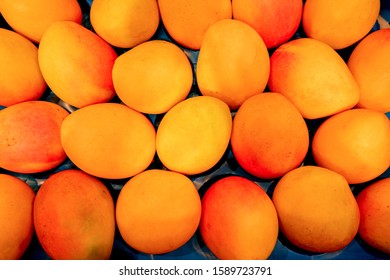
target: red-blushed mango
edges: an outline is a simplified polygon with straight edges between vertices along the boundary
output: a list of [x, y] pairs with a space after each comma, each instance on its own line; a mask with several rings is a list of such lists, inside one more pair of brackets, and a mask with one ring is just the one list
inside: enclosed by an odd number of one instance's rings
[[34, 42], [38, 43], [46, 29], [53, 23], [57, 21], [64, 21], [62, 20], [72, 21], [81, 24], [82, 20], [82, 13], [81, 8], [77, 0], [17, 0], [19, 1], [11, 0], [2, 0], [0, 3], [0, 12], [12, 29]]
[[304, 31], [308, 37], [322, 41], [335, 49], [342, 49], [352, 45], [367, 35], [374, 25], [379, 15], [380, 9], [380, 0], [307, 0], [305, 3], [302, 18], [302, 24]]
[[79, 168], [87, 173], [97, 177], [109, 179], [121, 179], [133, 176], [144, 170], [152, 163], [155, 153], [155, 130], [149, 119], [141, 113], [130, 108], [125, 105], [116, 103], [101, 103], [84, 107], [73, 112], [65, 119], [61, 127], [61, 142], [66, 153], [72, 162]]
[[348, 61], [348, 66], [352, 73], [360, 88], [360, 98], [357, 107], [377, 110], [384, 113], [390, 112], [390, 44], [390, 28], [375, 31], [364, 38], [358, 44], [353, 50]]
[[336, 51], [326, 44], [315, 39], [307, 38], [300, 38], [283, 44], [275, 50], [270, 59], [271, 67], [268, 85], [271, 91], [278, 92], [286, 96], [298, 109], [305, 119], [314, 119], [326, 117], [354, 107], [359, 102], [360, 90], [355, 80], [346, 63]]
[[202, 198], [202, 214], [199, 228], [202, 238], [207, 246], [217, 258], [225, 260], [244, 260], [267, 259], [272, 252], [276, 244], [278, 236], [278, 219], [276, 210], [270, 198], [267, 194], [260, 186], [246, 178], [238, 176], [228, 176], [217, 181], [208, 188]]
[[69, 21], [60, 21], [51, 25], [46, 31], [42, 37], [38, 50], [38, 59], [40, 68], [44, 78], [51, 90], [61, 99], [65, 102], [73, 106], [78, 108], [93, 104], [106, 102], [112, 99], [115, 95], [112, 79], [112, 69], [117, 55], [113, 48], [100, 37], [91, 31], [79, 24]]
[[356, 184], [363, 183], [376, 178], [384, 172], [390, 165], [390, 122], [384, 113], [369, 109], [352, 109], [337, 114], [324, 121], [318, 128], [314, 135], [312, 142], [312, 152], [317, 165], [333, 170], [343, 175], [350, 184]]
[[66, 155], [62, 146], [60, 136], [60, 130], [62, 122], [69, 114], [64, 108], [54, 103], [43, 101], [26, 101], [5, 108], [0, 111], [0, 167], [10, 171], [22, 173], [34, 173], [47, 171], [57, 166], [66, 159]]
[[348, 183], [343, 176], [333, 171], [317, 166], [304, 166], [295, 169], [289, 172], [278, 181], [272, 195], [272, 199], [278, 214], [280, 230], [291, 243], [300, 248], [309, 251], [319, 253], [324, 253], [337, 251], [342, 249], [352, 242], [357, 233], [359, 225], [359, 209], [357, 203]]
[[34, 202], [33, 215], [35, 231], [40, 244], [49, 257], [53, 259], [72, 260], [78, 260], [91, 259], [102, 260], [109, 259], [112, 251], [114, 241], [115, 229], [115, 212], [113, 199], [107, 187], [98, 179], [79, 170], [68, 169], [51, 175], [40, 187], [38, 191]]
[[148, 40], [153, 36], [157, 29], [160, 21], [160, 16], [157, 1], [155, 0], [94, 0], [91, 5], [90, 14], [90, 20], [95, 32], [111, 45], [122, 48], [131, 48], [139, 44]]
[[292, 0], [288, 1], [280, 0], [232, 0], [232, 4], [233, 18], [244, 22], [248, 24], [256, 30], [263, 40], [267, 48], [274, 48], [286, 42], [293, 37], [300, 24], [302, 15], [303, 3], [301, 0]]
[[124, 185], [119, 194], [116, 206], [116, 219], [119, 231], [122, 237], [129, 246], [141, 252], [148, 254], [164, 254], [175, 250], [184, 245], [195, 233], [198, 227], [201, 214], [201, 202], [200, 197], [194, 184], [188, 177], [179, 173], [165, 170], [152, 169], [143, 172], [133, 177]]
[[244, 170], [255, 176], [266, 179], [278, 178], [301, 164], [305, 157], [309, 148], [309, 133], [305, 122], [302, 116], [293, 104], [289, 100], [279, 93], [268, 92], [255, 95], [245, 101], [234, 116], [231, 140], [232, 151], [237, 161]]
[[113, 79], [114, 87], [118, 96], [125, 104], [134, 109], [143, 113], [152, 114], [158, 114], [165, 113], [171, 108], [179, 102], [184, 100], [189, 93], [193, 82], [193, 76], [191, 63], [184, 52], [174, 44], [170, 42], [162, 40], [152, 40], [140, 44], [118, 57], [115, 62], [112, 75]]
[[35, 194], [29, 185], [17, 177], [5, 174], [0, 174], [0, 225], [1, 229], [0, 234], [0, 260], [15, 260], [20, 259], [27, 249], [31, 242], [34, 233], [33, 214], [33, 205]]
[[38, 62], [38, 49], [32, 42], [15, 32], [6, 29], [0, 28], [0, 66], [0, 105], [4, 106], [8, 106], [25, 101], [38, 100], [43, 94], [47, 87], [40, 70]]
[[226, 104], [217, 98], [208, 96], [192, 97], [180, 102], [170, 109], [163, 117], [157, 129], [156, 142], [157, 155], [167, 169], [188, 175], [194, 175], [207, 171], [216, 165], [223, 156], [228, 146], [231, 134], [232, 122], [231, 112]]
[[204, 37], [199, 53], [196, 69], [196, 78], [199, 89], [203, 95], [216, 97], [227, 103], [230, 109], [234, 110], [238, 109], [245, 100], [251, 96], [263, 92], [267, 84], [270, 68], [270, 62], [268, 50], [260, 36], [254, 29], [247, 24], [241, 21], [232, 19], [225, 19], [217, 22], [208, 29]]
[[370, 246], [389, 255], [390, 253], [390, 178], [382, 178], [370, 184], [359, 193], [356, 198], [360, 211], [360, 224], [358, 233], [360, 238], [366, 242]]
[[202, 43], [205, 32], [212, 24], [222, 19], [230, 19], [232, 16], [231, 0], [216, 0], [212, 1], [206, 0], [199, 0], [195, 1], [191, 0], [158, 0], [158, 4], [161, 17], [164, 26], [171, 37], [179, 44], [187, 48], [197, 50], [199, 49]]

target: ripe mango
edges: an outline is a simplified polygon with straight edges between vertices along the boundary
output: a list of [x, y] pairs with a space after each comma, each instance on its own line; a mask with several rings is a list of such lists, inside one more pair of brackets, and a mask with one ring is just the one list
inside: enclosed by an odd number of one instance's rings
[[238, 176], [227, 176], [213, 183], [206, 191], [202, 199], [202, 214], [199, 228], [202, 238], [208, 247], [218, 259], [229, 260], [246, 260], [267, 259], [270, 255], [275, 247], [278, 235], [278, 219], [276, 210], [270, 198], [267, 194], [260, 186], [246, 178]]
[[156, 0], [93, 0], [90, 11], [90, 20], [95, 32], [111, 45], [122, 48], [131, 48], [150, 39], [154, 34], [159, 26], [160, 18], [157, 2]]
[[0, 260], [13, 260], [20, 259], [27, 249], [31, 242], [34, 233], [33, 214], [33, 205], [35, 194], [30, 186], [19, 178], [6, 174], [0, 174], [0, 225], [1, 229], [0, 234]]
[[353, 50], [348, 60], [348, 66], [360, 88], [360, 98], [357, 107], [377, 110], [384, 113], [390, 112], [390, 44], [390, 28], [375, 31], [364, 38], [358, 44]]
[[216, 97], [228, 104], [229, 108], [236, 111], [244, 101], [251, 96], [263, 92], [266, 86], [268, 80], [270, 67], [269, 54], [267, 49], [260, 35], [250, 26], [242, 21], [231, 19], [223, 19], [210, 26], [205, 35], [199, 53], [196, 69], [196, 77], [198, 86], [202, 95]]
[[174, 41], [183, 46], [190, 49], [199, 50], [203, 40], [204, 35], [209, 26], [222, 19], [230, 19], [232, 16], [231, 0], [216, 0], [212, 1], [206, 0], [199, 0], [195, 1], [191, 0], [158, 0], [158, 5], [160, 12], [162, 21], [167, 31]]
[[217, 98], [208, 96], [197, 96], [185, 100], [178, 103], [167, 112], [162, 119], [157, 129], [156, 142], [156, 150], [159, 158], [167, 169], [188, 175], [200, 174], [207, 171], [217, 164], [224, 154], [228, 146], [231, 134], [232, 122], [231, 112], [226, 104]]
[[328, 169], [316, 166], [311, 166], [307, 165], [295, 169], [289, 172], [278, 181], [272, 195], [272, 199], [278, 214], [280, 229], [282, 234], [293, 244], [299, 248], [312, 252], [322, 253], [338, 251], [350, 244], [355, 237], [358, 231], [360, 215], [358, 205], [347, 181], [342, 175]]
[[57, 21], [72, 21], [81, 24], [82, 20], [82, 13], [81, 8], [77, 0], [17, 0], [19, 1], [11, 0], [2, 0], [0, 3], [0, 12], [9, 25], [18, 33], [19, 33], [35, 43], [39, 43], [44, 32], [51, 24]]
[[79, 170], [68, 169], [51, 175], [40, 187], [36, 195], [33, 208], [33, 215], [35, 230], [39, 241], [48, 256], [53, 259], [74, 260], [95, 259], [100, 260], [109, 259], [113, 247], [115, 231], [115, 212], [113, 199], [107, 187], [98, 179]]
[[268, 85], [271, 91], [280, 93], [287, 97], [298, 109], [305, 119], [315, 119], [329, 116], [342, 111], [353, 108], [359, 102], [360, 90], [355, 80], [346, 63], [336, 51], [326, 44], [318, 40], [309, 38], [300, 38], [286, 43], [277, 48], [270, 58], [271, 65], [270, 74]]
[[117, 55], [113, 48], [100, 37], [96, 34], [79, 24], [69, 21], [59, 21], [51, 25], [46, 31], [42, 37], [38, 50], [38, 57], [39, 65], [45, 80], [52, 91], [61, 99], [65, 102], [77, 108], [92, 104], [104, 102], [111, 100], [115, 95], [112, 79], [112, 69]]
[[151, 163], [155, 154], [155, 130], [152, 124], [146, 116], [122, 104], [112, 103], [102, 103], [84, 107], [73, 112], [65, 119], [61, 127], [61, 142], [67, 155], [74, 164], [85, 172], [98, 177], [110, 179], [120, 179], [130, 177], [135, 175], [146, 169]]
[[47, 171], [57, 166], [66, 159], [66, 155], [62, 146], [60, 136], [60, 130], [62, 122], [69, 114], [64, 108], [54, 103], [43, 101], [26, 101], [8, 107], [0, 111], [0, 167], [14, 172], [25, 173], [33, 173]]
[[34, 44], [24, 37], [15, 32], [6, 29], [0, 28], [0, 66], [0, 105], [4, 106], [8, 106], [25, 101], [34, 100], [38, 100], [43, 94], [47, 87], [46, 83], [41, 73], [38, 62], [38, 49]]
[[302, 26], [307, 36], [321, 41], [336, 49], [342, 49], [352, 45], [367, 35], [374, 25], [379, 15], [380, 9], [380, 0], [305, 0], [302, 18]]
[[248, 24], [256, 30], [263, 40], [268, 49], [275, 48], [291, 39], [297, 30], [301, 22], [303, 6], [302, 0], [292, 0], [288, 1], [282, 0], [232, 0], [232, 4], [233, 18], [244, 22]]

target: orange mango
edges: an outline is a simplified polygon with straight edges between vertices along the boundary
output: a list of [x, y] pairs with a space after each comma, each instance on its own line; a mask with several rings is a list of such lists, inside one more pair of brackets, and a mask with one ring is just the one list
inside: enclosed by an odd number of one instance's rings
[[289, 171], [299, 166], [305, 157], [309, 147], [309, 136], [308, 129], [304, 120], [300, 113], [290, 101], [279, 93], [268, 92], [253, 96], [244, 102], [237, 112], [233, 120], [233, 126], [231, 138], [231, 145], [234, 156], [241, 167], [249, 173], [260, 178], [269, 179], [280, 177]]
[[47, 87], [46, 83], [41, 73], [38, 62], [38, 49], [34, 44], [24, 37], [15, 32], [6, 29], [0, 28], [0, 65], [3, 65], [0, 69], [0, 105], [4, 106], [8, 106], [25, 101], [38, 100], [43, 94]]
[[360, 215], [358, 206], [354, 196], [345, 178], [336, 172], [317, 166], [303, 166], [290, 171], [279, 180], [276, 185], [272, 195], [272, 199], [278, 214], [280, 229], [283, 234], [291, 243], [300, 248], [311, 252], [324, 253], [337, 251], [342, 249], [352, 242], [358, 231]]
[[34, 233], [33, 214], [33, 205], [35, 194], [29, 185], [20, 179], [16, 177], [6, 174], [0, 174], [0, 225], [1, 229], [0, 234], [0, 260], [16, 260], [21, 258], [30, 244]]
[[110, 193], [106, 186], [99, 180], [79, 170], [68, 169], [51, 175], [40, 187], [35, 198], [33, 212], [34, 224], [38, 240], [49, 257], [53, 259], [72, 260], [83, 260], [87, 259], [104, 260], [110, 258], [114, 242], [115, 226], [115, 214], [114, 203]]
[[79, 108], [92, 104], [106, 102], [112, 99], [115, 95], [112, 79], [112, 69], [117, 55], [113, 48], [100, 37], [91, 31], [79, 24], [69, 21], [61, 21], [53, 24], [48, 28], [42, 37], [38, 50], [38, 57], [39, 65], [45, 80], [52, 91], [61, 99], [65, 102], [75, 107]]
[[90, 11], [90, 20], [95, 32], [110, 44], [117, 47], [124, 48], [131, 48], [139, 44], [148, 40], [153, 36], [157, 29], [160, 21], [160, 16], [158, 6], [156, 0], [93, 0]]
[[0, 3], [0, 12], [9, 25], [17, 32], [34, 42], [39, 43], [43, 34], [52, 23], [59, 21], [70, 21], [81, 24], [82, 20], [82, 13], [81, 8], [77, 0], [20, 0], [16, 1], [12, 0], [2, 0]]
[[205, 34], [199, 53], [196, 69], [196, 77], [198, 86], [201, 93], [206, 96], [212, 96], [220, 99], [226, 103], [230, 109], [235, 110], [249, 97], [262, 92], [265, 88], [269, 77], [270, 64], [268, 51], [263, 41], [258, 33], [251, 27], [242, 21], [230, 19], [225, 19], [217, 22], [210, 27]]
[[335, 49], [342, 49], [352, 45], [367, 35], [374, 25], [379, 15], [380, 9], [380, 0], [305, 0], [302, 18], [302, 25], [304, 30], [308, 37], [322, 41]]
[[74, 164], [85, 172], [98, 177], [110, 179], [121, 179], [133, 176], [146, 169], [151, 163], [155, 154], [155, 130], [152, 124], [146, 116], [122, 104], [112, 103], [102, 103], [84, 107], [71, 113], [64, 121], [61, 127], [61, 142], [67, 155]]
[[54, 103], [43, 101], [26, 101], [8, 107], [0, 111], [0, 167], [14, 172], [25, 173], [33, 173], [47, 171], [57, 166], [66, 159], [66, 155], [62, 146], [60, 136], [60, 130], [62, 122], [69, 114], [64, 108]]
[[133, 248], [141, 252], [149, 254], [162, 254], [170, 252], [179, 248], [187, 242], [195, 233], [198, 227], [201, 214], [201, 203], [199, 195], [192, 181], [184, 175], [172, 171], [152, 169], [143, 172], [133, 177], [124, 185], [119, 194], [116, 206], [116, 219], [119, 231], [126, 243]]
[[342, 112], [331, 117], [324, 121], [319, 127], [315, 133], [312, 142], [312, 152], [317, 165], [330, 169], [339, 173], [345, 177], [350, 184], [356, 184], [363, 183], [376, 178], [389, 168], [390, 164], [390, 122], [386, 115], [380, 112], [369, 109], [353, 109]]
[[357, 107], [377, 110], [384, 113], [390, 112], [390, 67], [387, 66], [390, 65], [390, 28], [375, 31], [364, 38], [358, 44], [353, 50], [348, 60], [348, 66], [360, 88], [360, 98]]
[[323, 118], [354, 107], [358, 103], [360, 94], [360, 89], [346, 63], [336, 51], [326, 44], [318, 40], [309, 38], [302, 38], [287, 42], [276, 49], [270, 59], [271, 67], [268, 85], [271, 91], [278, 92], [286, 96], [300, 111], [304, 118], [311, 119]]
[[230, 19], [232, 16], [231, 0], [216, 0], [212, 1], [204, 0], [199, 0], [195, 1], [189, 0], [158, 0], [158, 4], [163, 24], [169, 34], [178, 44], [190, 49], [199, 50], [202, 43], [205, 32], [212, 24], [222, 19]]

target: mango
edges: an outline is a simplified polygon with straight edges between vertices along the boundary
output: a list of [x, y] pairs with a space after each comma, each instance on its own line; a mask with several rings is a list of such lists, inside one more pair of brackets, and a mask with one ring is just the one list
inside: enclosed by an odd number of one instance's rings
[[0, 167], [10, 171], [22, 173], [36, 173], [50, 170], [62, 163], [67, 157], [62, 146], [60, 136], [60, 130], [62, 122], [69, 114], [64, 108], [54, 103], [43, 101], [26, 101], [8, 107], [0, 111]]
[[384, 113], [369, 109], [352, 109], [337, 114], [324, 121], [318, 128], [313, 136], [312, 145], [312, 150], [313, 156], [317, 165], [330, 169], [343, 175], [350, 184], [357, 184], [366, 182], [376, 178], [388, 169], [390, 165], [390, 122]]
[[232, 0], [232, 4], [233, 18], [244, 22], [248, 24], [258, 32], [268, 49], [277, 47], [291, 39], [297, 30], [301, 22], [303, 3], [301, 0], [292, 0], [288, 1], [280, 0]]
[[264, 190], [258, 185], [249, 179], [239, 176], [228, 176], [218, 180], [209, 187], [202, 198], [202, 212], [199, 230], [203, 240], [207, 246], [217, 258], [224, 260], [244, 260], [267, 259], [272, 252], [276, 244], [278, 236], [278, 219], [276, 210], [270, 198]]
[[186, 98], [189, 93], [193, 83], [193, 75], [191, 63], [184, 52], [177, 46], [170, 42], [162, 40], [152, 40], [141, 44], [122, 54], [116, 59], [112, 74], [114, 87], [118, 96], [124, 104], [140, 112], [150, 114], [160, 114], [165, 113], [175, 105]]
[[111, 45], [122, 48], [131, 48], [150, 39], [156, 31], [160, 22], [160, 16], [157, 1], [155, 0], [94, 0], [91, 5], [90, 14], [90, 20], [95, 32]]
[[174, 251], [184, 245], [195, 233], [198, 227], [201, 214], [201, 200], [193, 182], [183, 174], [165, 170], [151, 169], [143, 172], [130, 179], [123, 187], [120, 191], [116, 205], [116, 219], [119, 231], [126, 244], [143, 253], [150, 254], [162, 254]]
[[162, 22], [168, 33], [172, 37], [175, 42], [184, 47], [195, 50], [199, 50], [202, 43], [205, 32], [212, 24], [222, 19], [230, 19], [232, 16], [231, 0], [216, 0], [212, 1], [204, 0], [199, 0], [195, 1], [189, 0], [157, 0]]
[[367, 35], [374, 25], [379, 15], [380, 9], [380, 0], [306, 0], [304, 6], [302, 20], [302, 24], [304, 31], [309, 38], [313, 38], [321, 41], [336, 49], [343, 49], [352, 45], [360, 40]]
[[212, 96], [220, 99], [226, 103], [231, 110], [237, 110], [244, 101], [251, 96], [263, 92], [267, 84], [270, 68], [269, 53], [260, 35], [251, 27], [247, 24], [241, 21], [232, 19], [221, 20], [210, 26], [205, 35], [199, 53], [196, 69], [196, 77], [198, 86], [201, 93], [206, 96]]
[[219, 162], [227, 149], [230, 138], [232, 126], [232, 119], [230, 111], [227, 105], [217, 98], [208, 96], [195, 96], [180, 102], [170, 109], [163, 117], [157, 129], [156, 140], [156, 149], [158, 157], [165, 167], [170, 170], [188, 175], [200, 174], [209, 170]]
[[348, 66], [356, 81], [360, 88], [360, 98], [357, 107], [377, 110], [384, 113], [390, 112], [390, 67], [387, 66], [390, 65], [390, 28], [375, 31], [361, 40], [353, 50], [348, 60]]
[[112, 69], [117, 55], [113, 48], [100, 37], [96, 34], [79, 24], [69, 21], [59, 21], [51, 25], [46, 31], [42, 37], [38, 50], [38, 59], [40, 68], [44, 78], [51, 90], [62, 100], [72, 106], [79, 108], [92, 104], [106, 102], [112, 99], [115, 95], [112, 79]]
[[44, 32], [53, 23], [59, 21], [70, 21], [81, 24], [82, 20], [82, 10], [77, 0], [20, 0], [16, 1], [12, 0], [2, 0], [0, 3], [0, 12], [9, 25], [18, 33], [24, 36], [33, 42], [39, 43]]
[[311, 252], [321, 253], [334, 252], [343, 249], [352, 242], [358, 231], [360, 215], [358, 205], [347, 181], [342, 175], [328, 169], [316, 166], [308, 166], [310, 165], [297, 168], [289, 172], [278, 181], [274, 189], [272, 196], [272, 200], [275, 206], [278, 216], [281, 233], [294, 245], [301, 249]]
[[26, 251], [31, 242], [34, 233], [33, 214], [33, 205], [35, 194], [31, 187], [26, 183], [20, 179], [11, 175], [5, 174], [0, 174], [0, 225], [1, 229], [0, 234], [0, 260], [16, 260], [21, 258]]
[[278, 93], [268, 92], [255, 95], [246, 100], [238, 110], [234, 117], [231, 139], [231, 146], [235, 158], [242, 168], [252, 175], [265, 179], [272, 179], [280, 177], [289, 171], [299, 166], [303, 161], [309, 149], [309, 133], [305, 122], [302, 116], [293, 104], [285, 97]]
[[360, 212], [360, 222], [358, 234], [363, 241], [371, 247], [390, 255], [390, 182], [390, 178], [381, 178], [367, 185], [356, 197]]
[[85, 172], [97, 177], [109, 179], [121, 179], [133, 176], [143, 171], [152, 163], [155, 153], [155, 130], [152, 124], [148, 118], [142, 114], [122, 104], [114, 103], [101, 103], [84, 107], [73, 112], [63, 121], [61, 128], [61, 140], [64, 150], [71, 161], [79, 168]]
[[33, 207], [33, 216], [35, 229], [37, 237], [44, 250], [50, 258], [60, 260], [83, 260], [87, 259], [104, 260], [110, 258], [114, 242], [115, 228], [115, 212], [113, 199], [107, 187], [98, 179], [79, 170], [68, 169], [51, 175], [40, 187], [36, 195]]
[[286, 43], [277, 48], [270, 58], [271, 67], [268, 84], [271, 91], [280, 93], [287, 97], [298, 109], [304, 118], [309, 119], [316, 119], [330, 116], [339, 112], [352, 108], [358, 103], [360, 95], [360, 89], [346, 63], [336, 51], [326, 44], [318, 40], [309, 38], [300, 38]]
[[3, 65], [0, 69], [0, 106], [8, 106], [25, 101], [36, 100], [40, 99], [47, 87], [46, 83], [41, 73], [38, 62], [38, 49], [34, 44], [24, 37], [15, 32], [6, 29], [0, 28], [0, 65]]

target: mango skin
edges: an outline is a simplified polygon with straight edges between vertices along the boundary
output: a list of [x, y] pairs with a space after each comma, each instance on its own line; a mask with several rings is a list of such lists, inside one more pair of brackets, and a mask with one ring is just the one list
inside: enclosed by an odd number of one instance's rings
[[115, 94], [112, 78], [112, 69], [117, 55], [113, 48], [100, 37], [91, 31], [79, 24], [69, 21], [60, 21], [53, 24], [48, 28], [42, 37], [38, 50], [38, 60], [43, 76], [51, 90], [61, 99], [65, 102], [75, 107], [80, 108], [91, 104], [107, 102], [113, 98]]
[[15, 32], [6, 29], [0, 28], [0, 65], [3, 65], [0, 69], [0, 105], [4, 106], [8, 106], [25, 101], [38, 100], [43, 94], [47, 87], [46, 83], [41, 73], [38, 62], [38, 49], [34, 44], [24, 37]]
[[62, 146], [60, 136], [60, 130], [62, 122], [69, 114], [64, 108], [54, 103], [43, 101], [27, 101], [21, 103], [15, 104], [0, 111], [0, 167], [14, 172], [25, 173], [33, 173], [47, 171], [57, 166], [67, 158]]
[[300, 24], [303, 10], [303, 4], [301, 0], [283, 1], [285, 0], [232, 0], [233, 18], [244, 22], [248, 24], [256, 30], [263, 40], [268, 49], [275, 48], [289, 40], [297, 30]]
[[160, 16], [158, 6], [156, 0], [132, 0], [128, 1], [118, 0], [94, 0], [91, 5], [90, 16], [91, 23], [96, 33], [111, 45], [122, 48], [131, 48], [150, 39], [157, 30], [160, 20]]
[[390, 227], [389, 223], [390, 219], [390, 178], [383, 178], [377, 180], [366, 187], [358, 194], [356, 198], [360, 211], [360, 224], [358, 233], [360, 238], [366, 242], [370, 246], [378, 250], [387, 254], [390, 254]]
[[109, 259], [112, 251], [114, 241], [115, 229], [115, 216], [114, 203], [110, 193], [106, 186], [98, 179], [79, 170], [68, 169], [51, 175], [40, 187], [35, 197], [33, 212], [35, 230], [39, 241], [45, 251], [51, 259], [74, 260], [92, 259], [101, 260]]
[[156, 133], [152, 124], [146, 116], [124, 105], [116, 103], [102, 103], [84, 107], [71, 113], [64, 121], [61, 127], [61, 142], [67, 155], [76, 166], [85, 172], [97, 177], [111, 179], [121, 179], [133, 176], [143, 171], [152, 163], [155, 153], [155, 138]]
[[213, 183], [206, 191], [202, 199], [202, 214], [199, 227], [200, 233], [207, 246], [214, 254], [218, 258], [224, 260], [244, 260], [267, 259], [272, 252], [276, 244], [278, 235], [278, 220], [275, 208], [270, 198], [263, 189], [255, 183], [246, 178], [238, 176], [227, 176]]
[[309, 119], [323, 118], [354, 107], [358, 103], [360, 95], [360, 90], [355, 80], [346, 63], [336, 51], [326, 44], [315, 39], [307, 38], [300, 38], [286, 43], [277, 48], [271, 56], [270, 61], [271, 64], [268, 85], [271, 91], [280, 93], [287, 97], [298, 109], [304, 118]]
[[206, 0], [199, 0], [195, 1], [187, 0], [158, 0], [158, 4], [162, 21], [170, 36], [179, 44], [187, 48], [195, 50], [199, 50], [201, 46], [206, 30], [214, 23], [222, 19], [230, 19], [232, 16], [231, 0], [216, 0], [212, 1]]
[[305, 32], [309, 38], [313, 38], [321, 41], [336, 49], [342, 49], [352, 45], [367, 35], [374, 25], [379, 15], [380, 9], [380, 0], [345, 0], [341, 1], [337, 0], [307, 0], [305, 3], [302, 18], [302, 25]]
[[16, 177], [6, 174], [0, 174], [0, 225], [1, 229], [0, 238], [0, 260], [16, 260], [21, 258], [30, 244], [34, 233], [33, 214], [33, 205], [35, 196], [34, 192], [28, 184]]
[[20, 0], [16, 1], [12, 0], [4, 0], [0, 2], [0, 12], [9, 25], [18, 33], [24, 36], [33, 42], [39, 43], [44, 32], [51, 24], [57, 21], [69, 20], [81, 24], [82, 20], [82, 13], [81, 8], [77, 0]]
[[390, 28], [378, 30], [368, 35], [359, 42], [352, 52], [348, 60], [348, 66], [360, 88], [360, 99], [356, 107], [372, 109], [385, 113], [390, 112], [390, 69], [388, 66], [390, 63], [390, 54], [389, 50], [390, 46]]
[[345, 178], [336, 172], [321, 167], [308, 165], [300, 167], [291, 171], [282, 177], [277, 183], [272, 195], [272, 199], [278, 214], [280, 230], [289, 241], [296, 246], [309, 252], [325, 253], [337, 251], [346, 247], [355, 237], [358, 231], [360, 215], [358, 206], [354, 196]]

